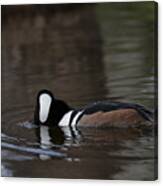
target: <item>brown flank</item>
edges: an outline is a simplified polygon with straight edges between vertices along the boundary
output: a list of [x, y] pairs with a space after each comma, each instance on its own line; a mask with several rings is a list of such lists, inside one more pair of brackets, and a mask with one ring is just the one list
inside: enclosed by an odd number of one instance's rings
[[118, 109], [120, 110], [116, 110], [108, 112], [104, 112], [100, 111], [92, 114], [84, 115], [80, 120], [78, 124], [78, 126], [95, 127], [112, 127], [125, 128], [136, 127], [140, 127], [145, 125], [149, 126], [149, 122], [148, 122], [134, 109]]

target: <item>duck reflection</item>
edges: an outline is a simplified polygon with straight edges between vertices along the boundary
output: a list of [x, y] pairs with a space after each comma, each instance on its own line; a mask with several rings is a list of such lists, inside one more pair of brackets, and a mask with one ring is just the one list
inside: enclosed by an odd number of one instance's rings
[[[43, 125], [36, 128], [36, 135], [40, 144], [40, 148], [44, 150], [47, 150], [59, 148], [60, 150], [64, 149], [64, 147], [68, 146], [77, 145], [79, 144], [81, 139], [82, 139], [82, 135], [80, 131], [75, 127], [55, 127], [43, 126]], [[51, 158], [51, 156], [42, 154], [40, 154], [39, 157], [42, 160], [47, 160]]]

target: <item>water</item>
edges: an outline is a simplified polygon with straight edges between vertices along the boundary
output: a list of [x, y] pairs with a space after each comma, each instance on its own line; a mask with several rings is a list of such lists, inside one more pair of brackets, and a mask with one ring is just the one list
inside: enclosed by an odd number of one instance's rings
[[[36, 94], [40, 89], [45, 88], [52, 90], [56, 97], [64, 100], [74, 107], [79, 107], [94, 101], [107, 100], [134, 102], [142, 104], [151, 109], [154, 109], [154, 75], [154, 70], [156, 62], [154, 59], [154, 7], [152, 2], [149, 3], [113, 4], [99, 4], [94, 7], [96, 14], [96, 21], [92, 18], [94, 14], [94, 10], [87, 7], [77, 9], [83, 17], [80, 19], [79, 13], [72, 9], [71, 13], [64, 13], [57, 9], [56, 17], [52, 19], [51, 13], [47, 14], [45, 18], [42, 14], [38, 14], [31, 16], [26, 10], [22, 17], [21, 15], [8, 16], [8, 14], [2, 14], [5, 18], [2, 22], [2, 176], [29, 177], [76, 178], [101, 179], [119, 179], [152, 180], [157, 176], [156, 166], [157, 158], [155, 152], [155, 140], [153, 132], [145, 133], [133, 130], [101, 129], [78, 128], [73, 130], [68, 128], [38, 127], [32, 124], [33, 113], [36, 100]], [[47, 140], [41, 139], [41, 132], [47, 133]], [[2, 13], [7, 10], [2, 9]]]

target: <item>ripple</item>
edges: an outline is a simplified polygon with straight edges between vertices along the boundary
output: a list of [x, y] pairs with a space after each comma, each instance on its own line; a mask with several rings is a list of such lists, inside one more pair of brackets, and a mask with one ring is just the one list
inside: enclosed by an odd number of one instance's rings
[[63, 153], [57, 152], [52, 150], [48, 150], [47, 152], [46, 148], [44, 151], [44, 149], [36, 148], [21, 146], [13, 144], [2, 142], [1, 145], [3, 148], [7, 148], [13, 150], [15, 150], [23, 152], [30, 153], [36, 155], [46, 155], [52, 157], [59, 158], [63, 158], [67, 157], [67, 155]]

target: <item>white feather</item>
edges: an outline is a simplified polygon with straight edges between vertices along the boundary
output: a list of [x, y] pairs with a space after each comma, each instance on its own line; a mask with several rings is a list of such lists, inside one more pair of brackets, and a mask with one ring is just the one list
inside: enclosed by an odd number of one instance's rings
[[78, 118], [79, 118], [79, 116], [84, 112], [82, 111], [81, 111], [77, 113], [72, 122], [71, 126], [74, 126], [78, 123], [76, 123]]
[[52, 100], [52, 98], [47, 94], [42, 94], [39, 99], [40, 106], [39, 117], [39, 118], [41, 122], [45, 122], [47, 120], [49, 113], [50, 107]]
[[71, 115], [73, 111], [72, 109], [71, 111], [70, 111], [63, 116], [58, 125], [61, 127], [64, 126], [68, 126], [70, 121]]

